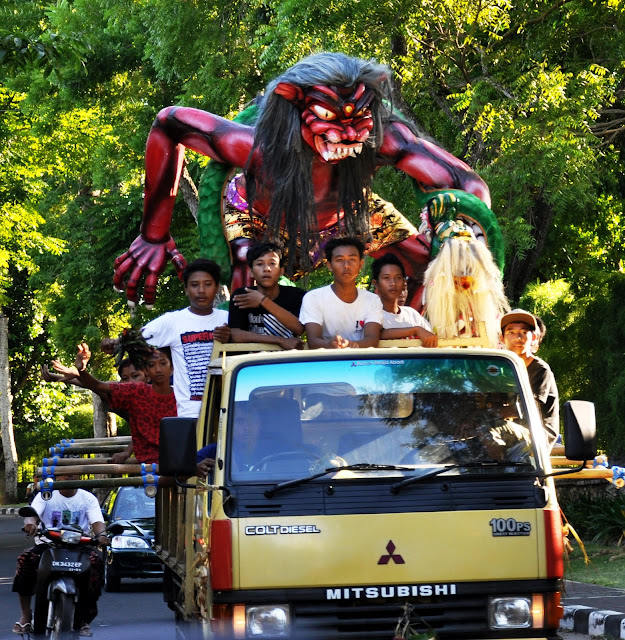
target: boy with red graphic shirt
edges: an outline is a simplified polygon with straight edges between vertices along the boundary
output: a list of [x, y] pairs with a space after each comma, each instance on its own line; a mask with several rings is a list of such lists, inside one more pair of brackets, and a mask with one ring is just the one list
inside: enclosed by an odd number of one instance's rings
[[97, 380], [85, 370], [91, 354], [88, 345], [84, 343], [79, 345], [74, 368], [65, 367], [59, 361], [53, 361], [53, 367], [62, 374], [77, 374], [83, 386], [97, 393], [106, 394], [110, 399], [111, 405], [129, 411], [133, 453], [138, 461], [144, 463], [159, 463], [159, 431], [161, 418], [165, 417], [176, 416], [176, 401], [170, 381], [172, 370], [171, 362], [166, 352], [155, 349], [147, 362], [146, 373], [152, 384], [141, 382], [114, 383]]

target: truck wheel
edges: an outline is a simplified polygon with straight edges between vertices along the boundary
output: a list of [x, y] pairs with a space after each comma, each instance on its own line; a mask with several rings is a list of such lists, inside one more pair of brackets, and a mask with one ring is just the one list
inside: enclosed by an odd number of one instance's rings
[[112, 572], [110, 568], [110, 565], [107, 561], [105, 564], [104, 587], [106, 592], [117, 592], [120, 590], [121, 580], [119, 576], [112, 575]]
[[56, 592], [54, 596], [54, 610], [52, 620], [52, 627], [50, 637], [51, 640], [64, 640], [71, 637], [74, 618], [74, 605], [73, 596], [60, 592]]

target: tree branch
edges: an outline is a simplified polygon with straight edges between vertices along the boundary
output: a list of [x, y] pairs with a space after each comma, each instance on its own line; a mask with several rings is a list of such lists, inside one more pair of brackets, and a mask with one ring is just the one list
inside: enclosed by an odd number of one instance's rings
[[199, 197], [198, 190], [185, 165], [182, 172], [179, 186], [184, 200], [188, 207], [196, 223], [198, 222], [197, 215], [198, 217]]
[[[542, 22], [554, 11], [561, 7], [572, 0], [560, 0], [536, 18], [524, 22], [523, 26], [525, 30], [529, 27]], [[520, 24], [515, 26], [511, 26], [503, 35], [500, 39], [504, 40], [514, 36], [518, 31]]]

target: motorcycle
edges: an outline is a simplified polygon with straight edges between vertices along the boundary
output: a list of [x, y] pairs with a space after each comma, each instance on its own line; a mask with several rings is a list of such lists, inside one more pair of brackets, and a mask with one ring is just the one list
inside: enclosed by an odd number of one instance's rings
[[[74, 631], [79, 622], [76, 615], [76, 607], [81, 589], [89, 580], [91, 547], [97, 544], [97, 538], [85, 535], [80, 527], [70, 524], [63, 524], [58, 527], [48, 529], [41, 523], [37, 535], [51, 545], [41, 556], [38, 570], [33, 617], [33, 633], [44, 634], [52, 640], [68, 639], [78, 634], [78, 630]], [[22, 507], [19, 511], [19, 516], [39, 518], [37, 512], [31, 507]], [[116, 523], [107, 527], [106, 531], [112, 535], [118, 535], [123, 532], [123, 526]]]

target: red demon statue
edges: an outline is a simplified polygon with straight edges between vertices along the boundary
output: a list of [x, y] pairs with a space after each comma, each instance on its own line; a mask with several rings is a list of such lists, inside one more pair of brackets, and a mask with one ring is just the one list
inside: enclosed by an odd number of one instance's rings
[[376, 257], [388, 251], [397, 254], [414, 282], [420, 284], [430, 258], [430, 242], [392, 206], [371, 192], [371, 182], [377, 169], [390, 164], [415, 179], [418, 191], [425, 194], [443, 189], [454, 189], [476, 195], [489, 209], [490, 199], [488, 188], [480, 177], [456, 157], [416, 135], [409, 123], [391, 109], [390, 69], [380, 64], [335, 53], [322, 53], [305, 58], [269, 84], [264, 95], [258, 99], [254, 127], [187, 107], [167, 107], [158, 114], [147, 139], [144, 212], [140, 233], [127, 252], [115, 260], [114, 286], [126, 289], [128, 301], [137, 302], [140, 279], [145, 276], [145, 303], [154, 303], [157, 280], [170, 258], [179, 272], [186, 264], [170, 234], [170, 224], [186, 147], [208, 156], [216, 162], [244, 169], [225, 188], [224, 222], [233, 265], [231, 286], [235, 288], [250, 283], [244, 256], [250, 243], [263, 236], [284, 242], [287, 250], [287, 274], [305, 273], [318, 264], [321, 242], [334, 233], [359, 235], [368, 242], [368, 253]]

